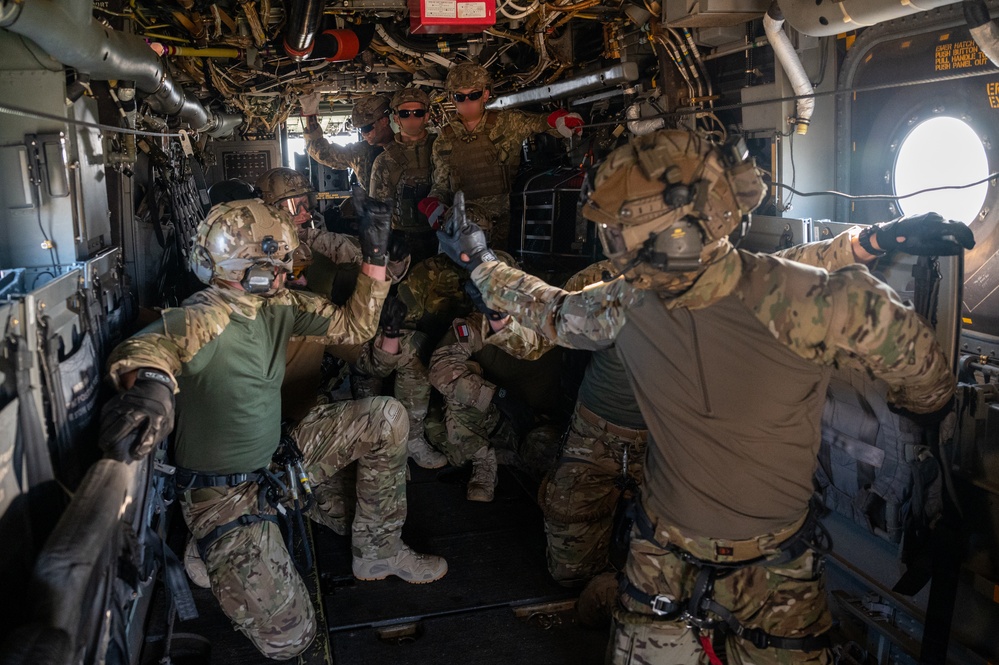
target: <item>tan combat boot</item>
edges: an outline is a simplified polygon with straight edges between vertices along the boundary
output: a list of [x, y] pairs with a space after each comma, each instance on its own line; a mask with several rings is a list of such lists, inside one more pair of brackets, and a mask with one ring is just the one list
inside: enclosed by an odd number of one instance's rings
[[472, 475], [467, 486], [467, 499], [471, 501], [488, 502], [493, 501], [497, 482], [497, 462], [495, 450], [490, 447], [484, 446], [472, 456], [473, 468]]
[[356, 579], [367, 581], [381, 580], [392, 574], [409, 583], [418, 584], [425, 584], [441, 579], [448, 571], [447, 561], [442, 557], [434, 555], [418, 554], [406, 545], [402, 545], [401, 549], [392, 557], [372, 560], [354, 557], [352, 564], [352, 570]]
[[419, 467], [427, 469], [436, 469], [441, 468], [447, 465], [447, 457], [431, 447], [422, 432], [412, 436], [407, 443], [408, 456]]
[[189, 534], [184, 554], [184, 568], [191, 582], [197, 587], [206, 589], [211, 587], [205, 562], [201, 558], [197, 545], [197, 541], [193, 536]]

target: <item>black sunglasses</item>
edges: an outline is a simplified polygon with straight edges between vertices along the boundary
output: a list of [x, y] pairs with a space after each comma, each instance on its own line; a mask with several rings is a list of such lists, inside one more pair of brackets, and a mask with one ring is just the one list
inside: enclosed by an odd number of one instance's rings
[[423, 118], [426, 114], [426, 109], [419, 109], [411, 110], [403, 109], [396, 112], [401, 119], [409, 118], [411, 115], [417, 118]]
[[372, 131], [375, 123], [370, 123], [368, 124], [360, 127], [359, 130], [362, 134], [366, 134]]
[[467, 99], [473, 101], [479, 100], [482, 96], [484, 91], [480, 90], [476, 90], [466, 94], [467, 93], [454, 92], [453, 97], [456, 102], [463, 102]]

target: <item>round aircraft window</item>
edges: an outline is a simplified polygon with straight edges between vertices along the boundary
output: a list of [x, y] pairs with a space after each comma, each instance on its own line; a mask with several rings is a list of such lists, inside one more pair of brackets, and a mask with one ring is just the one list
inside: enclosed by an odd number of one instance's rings
[[[967, 122], [951, 117], [936, 117], [918, 124], [902, 141], [895, 164], [894, 183], [896, 196], [929, 188], [950, 185], [963, 185], [981, 180], [989, 175], [988, 159], [981, 139]], [[898, 201], [902, 214], [915, 214], [932, 211], [939, 212], [944, 218], [970, 224], [980, 212], [988, 191], [988, 182], [973, 187], [929, 192]]]

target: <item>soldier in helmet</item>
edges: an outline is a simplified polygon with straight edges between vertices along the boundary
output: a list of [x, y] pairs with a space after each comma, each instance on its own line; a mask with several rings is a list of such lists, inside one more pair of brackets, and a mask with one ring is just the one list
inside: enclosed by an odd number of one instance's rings
[[[310, 263], [298, 282], [300, 286], [330, 298], [332, 290], [351, 292], [357, 275], [356, 264], [360, 263], [360, 251], [352, 237], [305, 226], [311, 219], [311, 205], [315, 199], [315, 193], [307, 179], [292, 168], [276, 168], [258, 178], [257, 185], [265, 202], [287, 211], [293, 215], [302, 245], [308, 251], [296, 250], [295, 269], [297, 275], [300, 263]], [[437, 469], [446, 463], [446, 459], [427, 444], [423, 431], [429, 398], [426, 368], [420, 358], [425, 341], [414, 332], [404, 330], [399, 323], [387, 331], [383, 327], [375, 339], [359, 344], [341, 344], [329, 348], [334, 355], [354, 366], [360, 383], [365, 375], [378, 380], [397, 373], [395, 394], [406, 408], [410, 424], [409, 453], [418, 465]], [[286, 415], [297, 420], [315, 401], [320, 381], [319, 367], [322, 359], [324, 345], [309, 340], [293, 340], [288, 347], [288, 367], [284, 392]], [[409, 265], [410, 257], [392, 256], [391, 245], [387, 266], [388, 273], [395, 282], [404, 275]], [[367, 197], [359, 189], [355, 205], [366, 206], [371, 214], [384, 214], [383, 203]], [[371, 397], [381, 393], [377, 390], [359, 392], [357, 396]], [[384, 313], [387, 318], [394, 313], [390, 306]]]
[[485, 106], [491, 96], [491, 79], [486, 69], [476, 64], [463, 63], [450, 68], [444, 85], [455, 104], [457, 117], [442, 128], [433, 147], [433, 186], [428, 197], [420, 202], [420, 209], [432, 224], [436, 223], [456, 192], [463, 190], [468, 202], [479, 204], [489, 210], [489, 222], [484, 230], [495, 248], [506, 250], [509, 236], [510, 216], [510, 192], [521, 158], [521, 143], [531, 135], [544, 132], [567, 138], [582, 131], [583, 121], [579, 115], [560, 109], [548, 114], [535, 114], [512, 110], [486, 111]]
[[[598, 172], [583, 214], [598, 225], [598, 234], [619, 278], [569, 294], [495, 260], [482, 232], [470, 225], [453, 235], [438, 234], [448, 255], [468, 266], [487, 306], [506, 313], [561, 345], [597, 350], [615, 343], [649, 432], [646, 463], [609, 655], [611, 663], [696, 663], [715, 658], [714, 641], [723, 642], [729, 662], [829, 662], [827, 631], [832, 627], [821, 572], [821, 553], [829, 544], [810, 505], [825, 388], [833, 365], [860, 367], [886, 382], [894, 405], [922, 414], [940, 410], [953, 394], [955, 381], [932, 330], [894, 292], [858, 265], [832, 271], [734, 249], [727, 237], [762, 199], [765, 188], [756, 166], [744, 154], [687, 131], [665, 130], [636, 138], [611, 153]], [[903, 242], [920, 243], [920, 227], [939, 227], [944, 221], [931, 213], [914, 226], [905, 218], [860, 233], [861, 247], [879, 252]]]
[[369, 187], [372, 165], [374, 160], [393, 139], [393, 132], [389, 118], [389, 100], [383, 95], [373, 95], [363, 98], [356, 102], [352, 110], [351, 118], [354, 128], [360, 131], [363, 141], [343, 146], [329, 143], [323, 136], [322, 129], [318, 122], [319, 95], [315, 93], [301, 99], [302, 114], [306, 119], [305, 137], [307, 150], [310, 156], [319, 163], [338, 169], [352, 168], [360, 185], [367, 191]]
[[[284, 288], [298, 239], [288, 214], [255, 199], [216, 205], [200, 225], [191, 261], [193, 272], [209, 286], [177, 308], [165, 310], [163, 318], [116, 348], [109, 359], [109, 377], [119, 392], [104, 408], [99, 441], [107, 456], [126, 461], [143, 458], [173, 429], [176, 404], [175, 475], [184, 519], [198, 541], [214, 594], [233, 623], [267, 657], [284, 660], [303, 652], [316, 633], [315, 613], [307, 590], [279, 533], [277, 513], [267, 495], [270, 462], [281, 438], [279, 397], [287, 340], [293, 336], [313, 337], [328, 342], [360, 342], [372, 336], [388, 287], [383, 262], [389, 234], [387, 219], [362, 219], [362, 271], [350, 302], [341, 308], [318, 296]], [[406, 516], [405, 477], [407, 426], [403, 407], [393, 398], [375, 398], [320, 406], [312, 410], [290, 434], [303, 453], [303, 466], [312, 484], [320, 488], [332, 474], [356, 459], [358, 510], [352, 526], [353, 573], [358, 579], [371, 580], [394, 575], [414, 584], [433, 581], [446, 574], [447, 563], [439, 557], [416, 554], [401, 541], [400, 531]]]
[[431, 182], [431, 149], [436, 136], [427, 131], [430, 100], [427, 94], [418, 87], [407, 87], [394, 94], [391, 105], [395, 122], [400, 129], [383, 153], [376, 158], [372, 169], [370, 195], [375, 199], [394, 202], [392, 228], [407, 241], [413, 262], [417, 263], [437, 253], [437, 242], [425, 216], [418, 209], [418, 203], [429, 194]]

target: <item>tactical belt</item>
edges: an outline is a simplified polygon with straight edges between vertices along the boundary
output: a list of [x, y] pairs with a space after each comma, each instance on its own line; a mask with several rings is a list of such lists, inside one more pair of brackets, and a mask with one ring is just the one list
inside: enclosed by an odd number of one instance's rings
[[[690, 596], [685, 602], [664, 594], [648, 594], [634, 585], [622, 573], [619, 583], [619, 590], [650, 609], [658, 621], [683, 621], [697, 630], [724, 630], [750, 642], [759, 649], [772, 648], [811, 652], [829, 647], [828, 634], [815, 635], [793, 638], [773, 635], [759, 628], [749, 628], [741, 624], [731, 611], [714, 601], [714, 582], [748, 566], [774, 566], [783, 565], [800, 557], [810, 548], [822, 554], [827, 553], [831, 545], [831, 538], [819, 520], [820, 512], [816, 503], [810, 503], [808, 514], [801, 527], [777, 546], [778, 553], [736, 562], [717, 562], [700, 559], [672, 543], [663, 545], [657, 541], [655, 528], [640, 502], [635, 501], [633, 510], [635, 523], [643, 539], [679, 557], [699, 571]], [[710, 641], [700, 640], [713, 664], [722, 662], [711, 647]], [[708, 618], [708, 612], [714, 614], [718, 619]]]
[[628, 428], [613, 424], [590, 410], [581, 403], [577, 407], [577, 412], [582, 420], [601, 429], [606, 432], [618, 437], [630, 439], [637, 442], [646, 442], [648, 434], [647, 430], [643, 429]]

